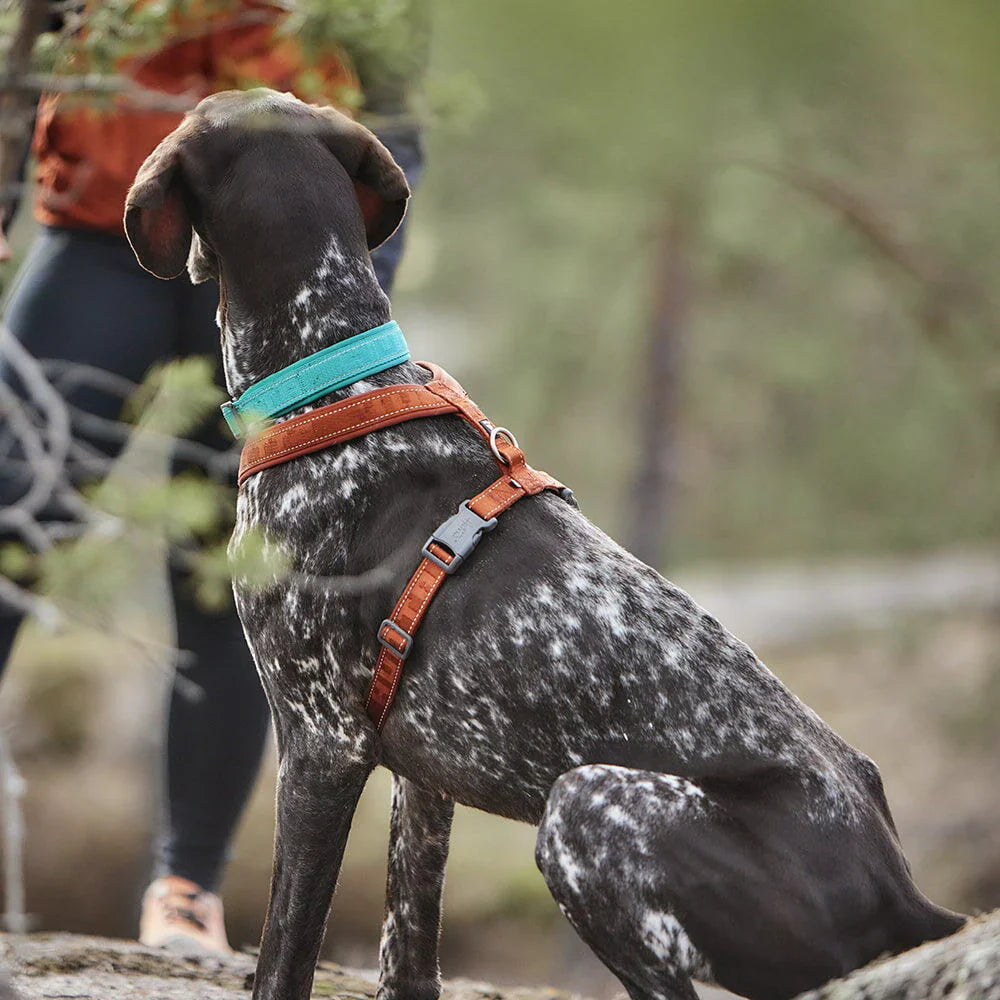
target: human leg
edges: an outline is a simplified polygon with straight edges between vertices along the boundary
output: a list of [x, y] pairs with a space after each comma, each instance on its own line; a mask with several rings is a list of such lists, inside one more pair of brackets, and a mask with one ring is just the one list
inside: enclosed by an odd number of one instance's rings
[[215, 615], [198, 606], [184, 572], [171, 570], [171, 588], [174, 596], [178, 647], [192, 655], [190, 663], [178, 668], [178, 677], [170, 692], [166, 737], [167, 805], [164, 828], [158, 847], [158, 874], [182, 876], [213, 892], [221, 878], [231, 837], [255, 782], [268, 730], [269, 708], [234, 609]]
[[[269, 710], [234, 607], [212, 612], [198, 604], [188, 572], [174, 565], [169, 575], [176, 620], [178, 647], [189, 654], [189, 662], [179, 667], [169, 695], [165, 737], [164, 809], [156, 846], [156, 879], [146, 896], [140, 938], [150, 944], [198, 945], [218, 952], [227, 949], [219, 901], [214, 895], [224, 869], [232, 836], [254, 785], [266, 742]], [[219, 295], [215, 283], [193, 286], [184, 279], [173, 283], [176, 326], [174, 356], [202, 355], [215, 359], [218, 380], [218, 333], [214, 317]], [[196, 442], [223, 455], [234, 446], [218, 414], [211, 414], [192, 435]], [[184, 469], [186, 462], [174, 461], [175, 472]]]
[[[121, 411], [122, 395], [91, 383], [85, 371], [95, 368], [137, 382], [168, 341], [169, 324], [155, 306], [157, 299], [166, 302], [154, 278], [141, 272], [137, 278], [130, 250], [124, 240], [85, 232], [45, 229], [38, 235], [14, 284], [4, 315], [4, 325], [36, 361], [61, 363], [60, 375], [51, 375], [71, 410], [75, 440], [108, 459], [117, 453], [120, 443], [115, 437], [96, 433], [88, 418], [116, 421]], [[38, 470], [31, 466], [9, 418], [0, 422], [0, 508], [8, 510], [27, 496]], [[0, 599], [0, 673], [5, 666], [24, 615]], [[8, 391], [25, 398], [29, 393], [10, 361], [0, 351], [0, 380]], [[41, 497], [41, 505], [32, 515], [40, 524], [71, 517], [51, 495]], [[71, 452], [66, 465], [66, 477], [74, 483], [88, 476], [87, 463]], [[0, 526], [0, 543], [33, 542], [13, 525]]]

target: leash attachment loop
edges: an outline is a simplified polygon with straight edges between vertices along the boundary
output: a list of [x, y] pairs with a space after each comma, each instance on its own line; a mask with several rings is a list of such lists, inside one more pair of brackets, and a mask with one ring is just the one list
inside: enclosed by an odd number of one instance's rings
[[489, 446], [494, 456], [498, 462], [509, 466], [511, 463], [509, 458], [500, 451], [498, 443], [498, 437], [502, 435], [507, 438], [514, 449], [519, 449], [519, 445], [516, 438], [510, 430], [505, 427], [499, 426], [494, 426], [490, 429], [489, 438]]
[[[441, 568], [447, 575], [452, 575], [472, 553], [485, 533], [492, 531], [497, 525], [497, 517], [483, 518], [469, 507], [469, 500], [461, 502], [457, 512], [444, 521], [430, 536], [421, 550], [422, 555]], [[436, 547], [451, 558], [446, 562], [432, 547]]]

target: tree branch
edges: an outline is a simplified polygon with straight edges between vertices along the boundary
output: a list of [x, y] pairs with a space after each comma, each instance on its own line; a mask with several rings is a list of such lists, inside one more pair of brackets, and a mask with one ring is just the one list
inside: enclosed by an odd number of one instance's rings
[[71, 441], [71, 430], [69, 416], [64, 402], [45, 377], [35, 359], [5, 327], [0, 327], [0, 357], [6, 357], [33, 402], [46, 417], [45, 437], [49, 448], [40, 447], [35, 455], [36, 473], [27, 494], [3, 512], [9, 521], [12, 511], [21, 510], [33, 515], [45, 506], [64, 472]]
[[23, 0], [21, 11], [6, 57], [7, 70], [0, 79], [0, 262], [10, 259], [10, 252], [3, 234], [3, 228], [15, 196], [10, 193], [12, 186], [18, 175], [28, 139], [35, 101], [32, 94], [9, 87], [11, 81], [27, 73], [30, 69], [35, 42], [44, 28], [47, 17], [47, 0]]
[[923, 248], [907, 243], [873, 203], [840, 182], [797, 166], [781, 166], [745, 159], [737, 159], [729, 162], [773, 178], [814, 199], [834, 211], [880, 255], [919, 283], [926, 293], [921, 322], [930, 337], [938, 341], [949, 331], [952, 314], [958, 309], [989, 309], [989, 299], [982, 287], [969, 275]]

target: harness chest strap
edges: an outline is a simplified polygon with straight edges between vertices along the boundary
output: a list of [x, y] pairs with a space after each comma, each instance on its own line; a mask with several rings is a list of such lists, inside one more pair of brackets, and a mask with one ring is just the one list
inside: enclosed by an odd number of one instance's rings
[[494, 426], [454, 379], [436, 365], [420, 362], [434, 377], [425, 385], [404, 385], [379, 389], [329, 405], [277, 424], [248, 440], [241, 455], [239, 485], [259, 471], [384, 427], [420, 417], [457, 413], [474, 427], [490, 448], [502, 475], [488, 487], [460, 505], [459, 511], [439, 526], [423, 547], [422, 558], [388, 618], [381, 623], [377, 635], [380, 647], [365, 707], [378, 732], [382, 728], [398, 688], [415, 635], [435, 594], [471, 553], [483, 535], [495, 528], [497, 516], [522, 498], [551, 490], [570, 500], [573, 494], [554, 478], [527, 465], [524, 454], [508, 431]]
[[240, 487], [255, 473], [296, 458], [407, 420], [456, 412], [456, 406], [432, 391], [429, 385], [403, 385], [378, 389], [309, 412], [274, 425], [250, 438], [242, 448], [238, 478]]

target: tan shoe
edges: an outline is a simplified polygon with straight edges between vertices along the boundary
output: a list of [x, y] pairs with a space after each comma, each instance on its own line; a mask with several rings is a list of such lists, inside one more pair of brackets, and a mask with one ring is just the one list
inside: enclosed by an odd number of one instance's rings
[[143, 896], [139, 938], [140, 943], [184, 954], [199, 954], [230, 955], [231, 951], [225, 930], [222, 900], [216, 895], [206, 891], [191, 881], [178, 876], [167, 876], [155, 880], [148, 888]]

